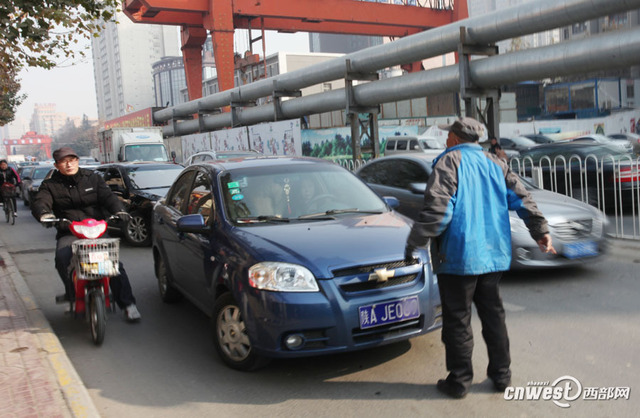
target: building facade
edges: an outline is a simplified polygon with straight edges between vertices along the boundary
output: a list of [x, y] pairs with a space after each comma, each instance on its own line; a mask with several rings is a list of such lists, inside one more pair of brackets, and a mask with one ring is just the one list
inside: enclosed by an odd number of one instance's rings
[[50, 103], [46, 104], [35, 104], [29, 125], [31, 131], [37, 132], [38, 134], [52, 136], [65, 125], [67, 119], [67, 115], [56, 111], [56, 104]]
[[172, 26], [135, 24], [122, 13], [118, 12], [117, 17], [118, 23], [108, 22], [99, 37], [92, 39], [92, 48], [98, 116], [101, 121], [113, 119], [135, 111], [154, 106], [156, 102], [154, 91], [153, 64], [168, 56], [180, 56], [180, 46], [177, 28]]

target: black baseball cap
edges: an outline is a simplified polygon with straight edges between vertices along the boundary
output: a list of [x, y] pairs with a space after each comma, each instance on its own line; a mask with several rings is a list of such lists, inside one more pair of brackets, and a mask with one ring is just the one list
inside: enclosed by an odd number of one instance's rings
[[61, 147], [53, 152], [53, 159], [57, 162], [68, 156], [73, 156], [77, 158], [79, 158], [77, 154], [72, 148], [68, 147]]

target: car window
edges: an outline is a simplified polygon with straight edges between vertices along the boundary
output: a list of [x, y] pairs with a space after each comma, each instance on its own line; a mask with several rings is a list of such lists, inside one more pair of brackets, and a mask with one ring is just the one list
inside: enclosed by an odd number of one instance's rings
[[406, 140], [398, 140], [397, 143], [396, 149], [399, 150], [407, 150], [408, 141]]
[[188, 194], [190, 192], [193, 179], [195, 175], [195, 171], [189, 171], [178, 177], [167, 195], [166, 202], [167, 206], [172, 207], [180, 213], [184, 213], [185, 209], [184, 207], [187, 200]]
[[418, 144], [418, 140], [412, 139], [409, 143], [409, 149], [412, 150], [420, 150], [420, 148]]
[[208, 176], [205, 172], [199, 171], [198, 172], [190, 192], [189, 193], [189, 202], [186, 213], [189, 214], [200, 214], [204, 217], [205, 224], [210, 225], [213, 219], [212, 216], [214, 212], [214, 202], [212, 198], [211, 184]]
[[394, 140], [388, 140], [388, 141], [385, 148], [387, 150], [389, 150], [393, 151], [395, 149], [395, 145], [396, 141]]
[[124, 181], [120, 172], [117, 168], [112, 167], [106, 169], [103, 174], [105, 182], [111, 189], [115, 191], [120, 190], [124, 190], [125, 186]]
[[179, 165], [153, 166], [148, 166], [143, 166], [128, 167], [128, 175], [131, 187], [140, 190], [159, 188], [169, 188], [177, 176], [183, 169], [183, 167]]

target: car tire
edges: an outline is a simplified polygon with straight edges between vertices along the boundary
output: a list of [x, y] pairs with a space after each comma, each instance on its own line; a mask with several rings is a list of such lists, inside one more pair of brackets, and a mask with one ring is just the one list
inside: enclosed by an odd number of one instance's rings
[[245, 325], [240, 308], [230, 292], [226, 292], [219, 296], [215, 303], [212, 322], [214, 344], [218, 354], [225, 364], [234, 369], [242, 371], [251, 371], [265, 366], [269, 361], [268, 359], [255, 353], [248, 335], [247, 334]]
[[165, 262], [164, 261], [161, 256], [158, 256], [155, 262], [155, 270], [158, 283], [158, 287], [161, 298], [163, 302], [168, 303], [172, 303], [176, 302], [180, 300], [182, 296], [181, 294], [171, 283]]
[[128, 243], [134, 246], [141, 247], [151, 245], [151, 233], [149, 223], [146, 218], [139, 212], [131, 212], [131, 218], [123, 228], [123, 234]]

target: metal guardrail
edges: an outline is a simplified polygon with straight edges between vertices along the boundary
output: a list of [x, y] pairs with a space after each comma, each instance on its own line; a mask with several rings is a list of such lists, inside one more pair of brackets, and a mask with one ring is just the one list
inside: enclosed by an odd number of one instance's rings
[[583, 157], [577, 155], [549, 157], [543, 155], [535, 163], [531, 157], [512, 158], [509, 163], [512, 170], [522, 176], [531, 178], [532, 182], [541, 188], [565, 195], [591, 205], [606, 213], [612, 224], [610, 231], [615, 238], [640, 239], [640, 158], [629, 155], [614, 159], [613, 155], [598, 156], [591, 154]]

